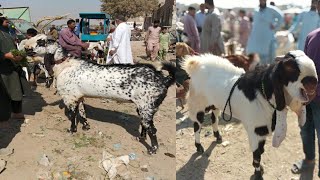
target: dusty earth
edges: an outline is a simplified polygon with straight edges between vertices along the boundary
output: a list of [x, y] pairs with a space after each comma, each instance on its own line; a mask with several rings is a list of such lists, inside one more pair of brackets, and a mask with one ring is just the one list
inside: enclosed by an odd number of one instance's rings
[[[57, 179], [66, 179], [87, 180], [97, 180], [108, 179], [106, 171], [99, 167], [99, 162], [102, 158], [103, 150], [116, 157], [133, 153], [137, 156], [135, 159], [130, 161], [127, 169], [132, 179], [165, 180], [175, 179], [175, 157], [170, 155], [175, 155], [175, 126], [173, 122], [175, 118], [174, 108], [175, 106], [175, 96], [174, 85], [170, 88], [167, 96], [160, 108], [154, 119], [155, 125], [158, 130], [157, 134], [160, 146], [158, 153], [152, 156], [148, 155], [146, 146], [134, 139], [134, 137], [139, 135], [139, 127], [140, 121], [137, 115], [134, 104], [127, 103], [123, 104], [102, 99], [85, 99], [88, 121], [92, 128], [88, 131], [82, 131], [80, 123], [78, 126], [78, 132], [73, 135], [67, 133], [70, 123], [64, 113], [64, 110], [59, 107], [62, 104], [61, 99], [58, 95], [54, 95], [54, 88], [46, 89], [41, 83], [30, 97], [26, 97], [23, 102], [24, 112], [30, 121], [26, 122], [15, 120], [11, 120], [12, 129], [6, 130], [0, 130], [0, 147], [14, 148], [14, 153], [8, 156], [1, 156], [0, 158], [4, 159], [8, 161], [7, 167], [0, 175], [0, 180], [22, 180], [49, 179], [54, 176]], [[145, 48], [142, 42], [132, 42], [133, 52], [135, 59], [145, 63]], [[47, 167], [38, 163], [44, 154], [48, 157], [50, 163]], [[175, 56], [170, 53], [171, 60]], [[122, 179], [119, 175], [116, 179]], [[147, 143], [151, 143], [148, 138]]]
[[[228, 141], [231, 143], [225, 147], [221, 144], [216, 144], [215, 139], [212, 134], [212, 129], [210, 116], [206, 115], [205, 122], [201, 132], [201, 142], [205, 149], [205, 153], [202, 155], [198, 154], [194, 145], [194, 139], [193, 124], [190, 119], [182, 118], [187, 115], [187, 109], [182, 110], [177, 100], [176, 117], [176, 125], [177, 129], [176, 136], [176, 162], [177, 180], [204, 180], [239, 180], [250, 179], [254, 171], [252, 164], [252, 153], [249, 148], [248, 138], [245, 130], [240, 122], [236, 120], [227, 123], [220, 118], [219, 129], [222, 133], [223, 141]], [[261, 161], [265, 171], [264, 180], [282, 180], [299, 179], [299, 176], [292, 174], [290, 170], [294, 162], [303, 158], [302, 146], [296, 115], [290, 112], [288, 119], [288, 129], [286, 138], [279, 148], [272, 147], [271, 140], [271, 135], [267, 140], [264, 153]], [[315, 169], [315, 176], [318, 172], [317, 167]]]

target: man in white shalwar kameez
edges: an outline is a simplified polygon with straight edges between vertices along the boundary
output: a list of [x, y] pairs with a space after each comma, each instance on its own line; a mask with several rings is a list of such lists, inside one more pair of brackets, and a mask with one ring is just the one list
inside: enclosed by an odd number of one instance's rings
[[131, 35], [131, 31], [129, 27], [126, 23], [125, 21], [125, 17], [121, 15], [117, 16], [115, 21], [118, 26], [116, 28], [112, 35], [108, 54], [107, 59], [107, 64], [111, 63], [111, 62], [115, 64], [134, 64], [132, 54], [130, 40]]
[[306, 38], [308, 34], [319, 27], [320, 16], [319, 15], [317, 11], [317, 6], [318, 0], [312, 0], [311, 5], [311, 9], [307, 11], [304, 11], [298, 15], [298, 17], [296, 23], [292, 25], [288, 31], [291, 32], [289, 33], [296, 32], [301, 26], [301, 28], [298, 39], [297, 48], [298, 49], [303, 51], [304, 50]]
[[252, 30], [249, 37], [246, 50], [246, 54], [255, 53], [259, 54], [260, 58], [260, 62], [263, 64], [267, 64], [272, 63], [276, 55], [275, 53], [277, 44], [275, 36], [275, 31], [280, 28], [284, 21], [283, 17], [283, 13], [278, 10], [278, 8], [273, 8], [272, 6], [268, 7], [266, 5], [266, 0], [260, 0], [260, 7], [254, 11], [253, 20]]

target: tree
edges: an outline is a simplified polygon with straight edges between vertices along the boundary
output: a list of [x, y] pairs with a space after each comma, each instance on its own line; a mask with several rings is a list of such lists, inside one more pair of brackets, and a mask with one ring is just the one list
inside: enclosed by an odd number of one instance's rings
[[100, 0], [102, 3], [101, 7], [101, 11], [109, 14], [113, 16], [113, 17], [117, 15], [122, 15], [126, 17], [127, 19], [136, 17], [143, 16], [150, 13], [158, 7], [158, 0]]

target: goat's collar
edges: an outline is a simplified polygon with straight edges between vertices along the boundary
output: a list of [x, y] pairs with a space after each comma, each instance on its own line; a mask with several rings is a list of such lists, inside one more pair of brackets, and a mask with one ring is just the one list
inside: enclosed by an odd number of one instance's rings
[[62, 59], [55, 61], [55, 64], [60, 64], [66, 60], [67, 58], [68, 57], [63, 57]]
[[261, 88], [263, 97], [267, 100], [268, 104], [274, 109], [276, 109], [276, 108], [270, 101], [267, 97], [265, 90], [264, 82], [264, 78], [262, 78], [261, 83]]

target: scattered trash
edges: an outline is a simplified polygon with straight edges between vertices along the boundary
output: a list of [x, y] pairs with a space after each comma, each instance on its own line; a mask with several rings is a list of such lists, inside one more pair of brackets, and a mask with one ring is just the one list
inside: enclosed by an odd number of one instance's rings
[[172, 158], [176, 158], [174, 157], [176, 156], [170, 153], [163, 153], [167, 156]]
[[44, 137], [46, 136], [42, 133], [32, 133], [32, 136], [35, 137]]
[[222, 141], [222, 146], [225, 147], [229, 145], [231, 143], [228, 141], [224, 141], [223, 143]]
[[231, 124], [227, 124], [225, 128], [224, 129], [225, 131], [229, 131], [233, 129], [233, 125]]
[[146, 172], [148, 172], [148, 165], [145, 165], [141, 166], [141, 171]]
[[155, 180], [155, 177], [151, 176], [149, 176], [144, 179], [146, 180]]
[[76, 168], [73, 164], [69, 164], [68, 167], [68, 171], [66, 172], [71, 173], [73, 173], [74, 174], [76, 170]]
[[3, 148], [1, 149], [0, 150], [0, 156], [8, 156], [14, 153], [14, 149], [10, 148]]
[[128, 155], [130, 160], [135, 160], [137, 156], [136, 155], [135, 153], [131, 153]]
[[101, 138], [103, 135], [103, 134], [100, 130], [98, 133]]
[[52, 173], [53, 179], [54, 180], [60, 180], [71, 179], [71, 175], [70, 172], [66, 171], [62, 171], [64, 172], [56, 172]]
[[188, 118], [187, 116], [182, 116], [184, 117], [178, 119], [182, 122]]
[[109, 153], [105, 151], [103, 151], [103, 157], [99, 164], [100, 164], [100, 168], [102, 164], [102, 166], [105, 171], [108, 172], [108, 176], [111, 180], [115, 178], [118, 175], [122, 177], [124, 179], [130, 179], [130, 174], [128, 170], [127, 171], [127, 166], [129, 163], [129, 156], [127, 155], [122, 156], [118, 157], [115, 158], [114, 156]]
[[50, 165], [50, 162], [46, 154], [43, 154], [42, 158], [38, 161], [39, 165], [41, 165], [46, 166], [46, 167]]
[[[37, 180], [46, 180], [51, 179], [50, 172], [42, 170], [42, 171], [37, 172]], [[58, 179], [60, 178], [54, 178], [54, 180]]]
[[207, 137], [211, 135], [213, 133], [210, 131], [206, 131], [205, 135], [203, 136]]
[[299, 180], [299, 177], [291, 177], [290, 180]]
[[24, 122], [24, 124], [29, 124], [30, 120], [31, 119], [25, 119]]
[[119, 143], [115, 144], [113, 146], [115, 150], [120, 150], [121, 148], [121, 144]]
[[182, 135], [180, 136], [184, 135], [183, 129], [181, 129], [177, 131], [176, 135]]

